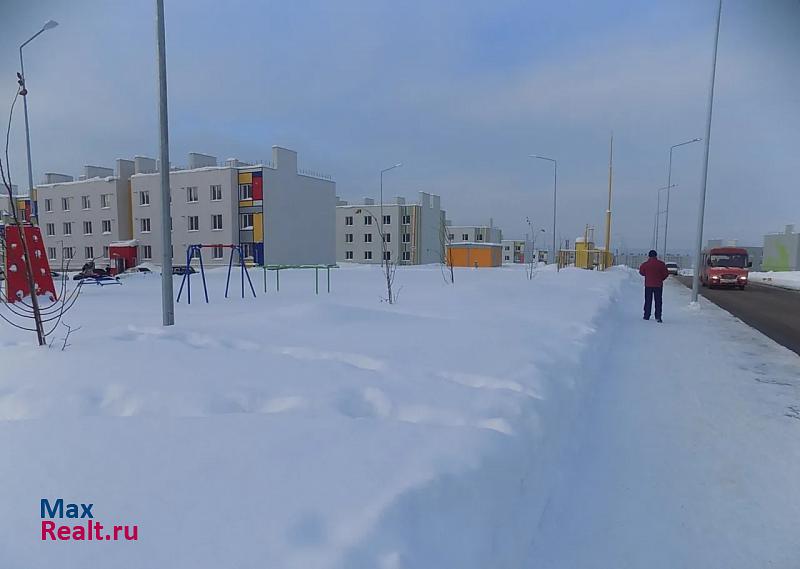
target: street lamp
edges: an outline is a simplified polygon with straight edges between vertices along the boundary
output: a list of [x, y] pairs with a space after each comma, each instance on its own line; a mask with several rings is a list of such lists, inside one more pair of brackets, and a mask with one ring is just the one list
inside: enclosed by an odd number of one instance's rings
[[168, 126], [168, 111], [164, 6], [163, 0], [156, 0], [157, 66], [158, 70], [159, 106], [160, 155], [160, 165], [159, 169], [161, 201], [162, 265], [162, 326], [171, 326], [175, 324], [174, 309], [172, 263], [172, 233], [171, 228], [170, 169]]
[[556, 256], [556, 223], [557, 201], [557, 160], [552, 158], [538, 155], [529, 155], [529, 157], [548, 161], [553, 163], [554, 167], [553, 205], [553, 230], [552, 253], [551, 262]]
[[665, 212], [660, 209], [660, 200], [661, 192], [665, 190], [669, 191], [671, 188], [676, 186], [676, 184], [671, 184], [673, 185], [661, 187], [657, 189], [657, 207], [655, 215], [653, 247], [653, 249], [658, 249], [660, 226], [660, 214]]
[[673, 150], [678, 147], [701, 141], [701, 138], [695, 138], [678, 144], [676, 144], [670, 147], [669, 157], [668, 178], [665, 217], [664, 246], [663, 250], [665, 260], [667, 253], [667, 240], [669, 217], [670, 192], [669, 188], [671, 187], [671, 180], [672, 162]]
[[693, 276], [691, 302], [696, 303], [698, 298], [699, 288], [699, 277], [701, 261], [705, 203], [708, 174], [708, 165], [709, 157], [715, 83], [716, 67], [719, 38], [722, 4], [722, 0], [719, 0], [716, 23], [711, 76], [705, 140], [704, 159], [700, 205], [698, 215], [698, 226], [696, 238], [694, 271]]
[[31, 200], [32, 213], [31, 218], [33, 222], [38, 216], [38, 210], [36, 196], [34, 197], [30, 136], [27, 99], [28, 90], [26, 84], [26, 78], [24, 69], [23, 48], [44, 32], [58, 26], [57, 22], [53, 20], [48, 20], [37, 33], [32, 36], [19, 47], [20, 65], [20, 70], [19, 79], [21, 88], [20, 92], [23, 96], [23, 103], [26, 139], [27, 159], [29, 190], [29, 196]]
[[383, 227], [383, 177], [384, 173], [400, 167], [404, 164], [398, 162], [397, 164], [381, 170], [380, 173], [380, 229], [382, 244], [382, 256], [384, 257], [382, 260], [382, 264], [386, 261], [385, 256], [385, 252], [386, 248]]

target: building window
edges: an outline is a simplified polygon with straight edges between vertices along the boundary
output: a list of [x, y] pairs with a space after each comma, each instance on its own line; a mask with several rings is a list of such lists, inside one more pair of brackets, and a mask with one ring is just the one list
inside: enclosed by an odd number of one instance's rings
[[92, 233], [92, 222], [90, 221], [84, 221], [83, 224], [84, 235], [91, 235]]
[[70, 202], [71, 198], [67, 197], [63, 197], [65, 198], [62, 198], [62, 210], [65, 211], [70, 211]]
[[74, 257], [74, 252], [73, 247], [64, 247], [62, 251], [63, 255], [64, 260], [70, 260]]
[[199, 201], [198, 191], [198, 187], [186, 187], [186, 199], [187, 203], [195, 203]]
[[364, 254], [364, 259], [367, 260], [371, 260], [372, 258], [372, 252], [370, 251], [365, 251]]
[[142, 206], [149, 206], [150, 202], [149, 191], [141, 191], [139, 194], [139, 205]]
[[94, 259], [94, 253], [93, 248], [92, 246], [89, 246], [85, 247], [85, 259], [90, 260]]
[[107, 246], [103, 246], [103, 257], [107, 259], [109, 258], [109, 247]]
[[82, 203], [82, 207], [85, 211], [91, 208], [90, 196], [83, 196], [81, 197]]
[[188, 231], [199, 231], [199, 216], [188, 216]]
[[383, 224], [386, 225], [391, 224], [391, 216], [389, 215], [383, 215]]
[[254, 215], [251, 213], [240, 214], [240, 230], [252, 230], [254, 225]]
[[504, 250], [507, 251], [508, 251], [510, 250], [510, 246], [506, 245], [505, 247], [504, 245]]
[[223, 257], [223, 247], [218, 246], [214, 246], [212, 249], [212, 258], [216, 260], [222, 259]]
[[222, 214], [215, 214], [211, 216], [212, 220], [212, 230], [222, 230], [223, 228], [223, 218]]
[[509, 261], [510, 260], [508, 255], [504, 256], [505, 261]]
[[101, 208], [106, 209], [110, 207], [111, 198], [111, 194], [101, 194]]
[[346, 216], [345, 219], [345, 225], [350, 226], [354, 225], [353, 224], [353, 216]]
[[372, 223], [372, 217], [368, 215], [364, 217], [364, 224], [367, 225], [371, 225]]
[[368, 233], [364, 235], [364, 242], [369, 243], [373, 242], [372, 241], [372, 234]]
[[476, 241], [483, 241], [483, 234], [479, 233], [476, 236]]
[[386, 261], [390, 261], [391, 259], [391, 252], [389, 251], [385, 251], [383, 254], [383, 259]]
[[210, 185], [210, 201], [222, 201], [222, 185]]
[[352, 260], [353, 258], [353, 251], [345, 251], [345, 259], [348, 260]]
[[152, 258], [152, 246], [150, 245], [143, 245], [141, 248], [142, 255], [142, 259], [145, 260], [151, 260]]
[[250, 259], [254, 258], [254, 247], [252, 243], [243, 243], [242, 245], [241, 243], [243, 256], [246, 258], [250, 258]]
[[402, 254], [402, 260], [405, 261], [410, 261], [411, 259], [411, 255], [409, 251], [403, 251]]
[[383, 242], [386, 243], [387, 243], [391, 242], [391, 234], [387, 233], [384, 233], [383, 236]]
[[151, 222], [150, 218], [141, 218], [140, 220], [140, 224], [141, 232], [144, 233], [149, 233], [151, 230]]
[[402, 218], [402, 222], [405, 226], [406, 225], [410, 224], [411, 220], [411, 216], [407, 214], [404, 214]]
[[467, 233], [463, 233], [465, 234], [462, 234], [462, 240], [464, 241], [468, 241], [469, 239], [469, 235]]
[[45, 211], [48, 212], [52, 212], [52, 200], [50, 199], [45, 199]]
[[240, 201], [252, 200], [252, 184], [239, 184], [239, 197]]
[[345, 234], [345, 242], [350, 243], [352, 243], [354, 240], [354, 236], [352, 233], [349, 233]]
[[64, 222], [63, 225], [63, 235], [68, 236], [72, 235], [72, 223], [70, 222]]
[[51, 260], [55, 261], [57, 257], [56, 252], [56, 248], [54, 247], [48, 247], [48, 256], [49, 260]]
[[55, 224], [53, 223], [47, 223], [46, 226], [46, 232], [47, 236], [51, 236], [49, 237], [55, 236]]
[[448, 235], [448, 240], [453, 241], [454, 239], [454, 234], [450, 233]]
[[102, 232], [105, 234], [110, 234], [112, 231], [112, 221], [110, 220], [102, 220]]
[[411, 241], [411, 234], [409, 233], [404, 233], [402, 237], [402, 242], [405, 243], [410, 243]]

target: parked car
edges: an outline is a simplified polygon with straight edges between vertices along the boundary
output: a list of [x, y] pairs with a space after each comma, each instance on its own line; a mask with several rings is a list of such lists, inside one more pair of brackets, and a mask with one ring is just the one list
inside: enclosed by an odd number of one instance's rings
[[152, 272], [148, 267], [140, 266], [136, 266], [138, 267], [132, 267], [126, 270], [124, 274], [144, 273], [148, 273], [148, 274]]
[[665, 262], [669, 274], [672, 275], [678, 275], [679, 273], [679, 267], [677, 263], [673, 262]]
[[[173, 275], [185, 275], [187, 272], [187, 268], [184, 264], [179, 266], [173, 266]], [[195, 274], [196, 270], [192, 266], [188, 267], [188, 274]]]

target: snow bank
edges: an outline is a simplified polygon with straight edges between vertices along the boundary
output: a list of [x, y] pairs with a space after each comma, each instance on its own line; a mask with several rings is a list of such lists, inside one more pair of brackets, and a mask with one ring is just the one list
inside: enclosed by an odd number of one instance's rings
[[768, 272], [753, 272], [749, 273], [750, 282], [757, 282], [774, 286], [796, 290], [800, 290], [800, 271], [775, 272], [772, 271]]
[[[4, 328], [0, 351], [0, 453], [0, 500], [6, 513], [0, 521], [0, 545], [4, 567], [58, 566], [169, 567], [391, 568], [408, 567], [508, 568], [520, 566], [556, 475], [558, 459], [585, 385], [594, 380], [597, 359], [610, 335], [596, 333], [628, 272], [621, 269], [601, 273], [573, 269], [539, 272], [529, 281], [523, 266], [491, 270], [457, 269], [455, 286], [446, 284], [438, 267], [400, 268], [397, 277], [399, 304], [384, 304], [379, 267], [351, 266], [332, 271], [332, 294], [314, 295], [314, 271], [281, 271], [281, 293], [274, 293], [273, 273], [265, 296], [260, 272], [251, 271], [260, 297], [223, 299], [225, 269], [208, 271], [211, 304], [178, 305], [175, 328], [160, 328], [159, 280], [133, 274], [120, 287], [87, 288], [68, 321], [75, 331], [66, 350], [35, 348], [29, 335]], [[139, 542], [41, 542], [38, 500], [48, 497], [95, 504], [95, 516], [109, 523], [139, 524]]]

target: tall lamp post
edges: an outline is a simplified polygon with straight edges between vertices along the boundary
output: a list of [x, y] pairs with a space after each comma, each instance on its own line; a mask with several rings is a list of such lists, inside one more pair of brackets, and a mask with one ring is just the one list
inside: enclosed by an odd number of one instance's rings
[[31, 145], [28, 112], [26, 77], [24, 67], [23, 48], [43, 33], [58, 26], [57, 22], [53, 20], [48, 20], [39, 31], [19, 46], [20, 66], [20, 79], [22, 90], [26, 140], [27, 160], [29, 191], [29, 196], [31, 200], [32, 213], [31, 217], [33, 222], [38, 216], [38, 209], [36, 200], [34, 194], [34, 190], [32, 170]]
[[[44, 32], [59, 25], [53, 20], [48, 20], [39, 31], [19, 46], [20, 59], [19, 92], [23, 97], [26, 138], [27, 160], [29, 191], [28, 195], [32, 203], [31, 221], [35, 221], [35, 217], [38, 213], [36, 206], [36, 201], [34, 193], [28, 112], [27, 105], [27, 91], [24, 67], [23, 48]], [[31, 305], [34, 317], [39, 346], [46, 345], [46, 340], [43, 322], [39, 305], [36, 287], [33, 275], [32, 265], [22, 222], [16, 219], [25, 261], [27, 280], [31, 298]], [[14, 196], [10, 195], [12, 210], [14, 209]]]
[[552, 158], [538, 155], [529, 155], [529, 157], [548, 161], [554, 164], [554, 169], [553, 201], [553, 229], [552, 254], [551, 261], [556, 258], [556, 224], [557, 202], [557, 160]]
[[[381, 215], [380, 223], [380, 227], [381, 239], [384, 240], [383, 221], [384, 217], [383, 210], [383, 175], [387, 172], [402, 166], [402, 163], [398, 163], [380, 171], [380, 217]], [[386, 260], [383, 251], [385, 251], [386, 246], [384, 241], [382, 244], [382, 254], [383, 258], [381, 264], [383, 265]]]
[[671, 182], [672, 160], [674, 149], [686, 145], [701, 141], [701, 138], [694, 138], [694, 139], [670, 146], [669, 157], [668, 178], [666, 199], [665, 218], [664, 241], [664, 246], [663, 250], [665, 260], [667, 255], [667, 240], [669, 217], [670, 194]]
[[172, 263], [172, 245], [169, 177], [170, 171], [168, 127], [167, 84], [165, 42], [164, 0], [156, 0], [157, 63], [158, 67], [160, 146], [160, 175], [162, 231], [162, 326], [169, 326], [174, 325], [174, 309]]
[[657, 207], [655, 215], [654, 230], [653, 246], [652, 248], [657, 250], [660, 237], [660, 215], [667, 210], [661, 210], [661, 204], [660, 200], [661, 192], [666, 190], [668, 193], [671, 188], [677, 186], [674, 184], [670, 186], [659, 187], [657, 190]]
[[695, 248], [695, 259], [693, 275], [691, 302], [696, 303], [698, 298], [699, 288], [699, 277], [701, 260], [705, 205], [707, 186], [710, 143], [713, 109], [717, 57], [719, 38], [722, 4], [722, 0], [719, 0], [716, 22], [715, 36], [713, 54], [707, 118], [706, 125], [704, 159], [697, 232]]

